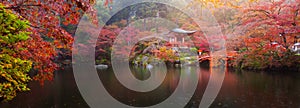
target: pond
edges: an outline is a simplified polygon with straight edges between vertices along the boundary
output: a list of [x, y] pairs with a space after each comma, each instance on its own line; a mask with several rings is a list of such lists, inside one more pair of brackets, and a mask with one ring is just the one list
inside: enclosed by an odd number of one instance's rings
[[[226, 72], [222, 87], [217, 97], [210, 107], [215, 108], [226, 108], [257, 107], [262, 108], [267, 107], [275, 108], [283, 107], [281, 108], [290, 107], [300, 107], [300, 72], [262, 72], [244, 71], [238, 72], [228, 69]], [[100, 78], [106, 88], [114, 98], [125, 104], [135, 106], [147, 106], [156, 104], [161, 102], [168, 98], [174, 91], [177, 87], [181, 73], [182, 74], [191, 77], [185, 77], [184, 87], [178, 87], [181, 89], [185, 89], [190, 81], [197, 80], [193, 76], [198, 75], [198, 82], [197, 88], [191, 99], [182, 98], [189, 101], [185, 108], [197, 108], [207, 85], [210, 76], [210, 72], [208, 68], [186, 67], [182, 68], [174, 67], [168, 67], [165, 79], [160, 86], [151, 92], [143, 93], [132, 91], [123, 86], [116, 80], [112, 69], [99, 71]], [[13, 100], [6, 103], [1, 103], [0, 108], [52, 108], [59, 108], [63, 107], [74, 108], [86, 108], [88, 106], [81, 96], [77, 88], [72, 71], [72, 67], [66, 67], [66, 68], [55, 73], [55, 78], [53, 82], [46, 82], [44, 86], [40, 86], [38, 82], [31, 82], [29, 85], [32, 91], [18, 94], [18, 96]], [[154, 71], [157, 73], [150, 73], [146, 70], [148, 69], [132, 67], [132, 73], [138, 80], [145, 80], [150, 77], [161, 78], [162, 74], [158, 71]]]

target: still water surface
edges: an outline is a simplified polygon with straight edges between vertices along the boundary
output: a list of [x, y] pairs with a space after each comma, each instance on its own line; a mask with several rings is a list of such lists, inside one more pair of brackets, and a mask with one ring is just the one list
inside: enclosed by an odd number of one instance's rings
[[[300, 107], [300, 72], [260, 72], [246, 71], [238, 72], [231, 70], [227, 70], [225, 78], [221, 89], [217, 97], [211, 106], [213, 108], [240, 108], [244, 107], [249, 108], [288, 108], [286, 107], [296, 108]], [[121, 85], [115, 77], [112, 68], [104, 71], [99, 71], [99, 76], [110, 95], [122, 103], [133, 106], [147, 106], [156, 104], [163, 101], [169, 97], [174, 91], [178, 87], [179, 77], [182, 74], [188, 76], [184, 81], [184, 86], [178, 88], [183, 90], [189, 86], [189, 81], [197, 80], [194, 76], [198, 75], [198, 85], [193, 97], [190, 99], [182, 97], [177, 97], [186, 100], [190, 100], [186, 107], [187, 108], [196, 108], [201, 100], [203, 94], [207, 85], [210, 75], [209, 69], [192, 67], [178, 68], [172, 67], [168, 67], [165, 79], [159, 87], [150, 92], [144, 93], [132, 91]], [[53, 82], [46, 82], [44, 86], [40, 86], [38, 82], [32, 82], [28, 85], [32, 90], [29, 92], [21, 93], [13, 100], [6, 103], [0, 103], [0, 108], [87, 108], [88, 106], [83, 99], [78, 90], [72, 72], [72, 68], [66, 68], [55, 73], [56, 75]], [[151, 77], [161, 77], [160, 72], [150, 74], [150, 73], [147, 69], [131, 67], [132, 73], [138, 80], [145, 80]]]

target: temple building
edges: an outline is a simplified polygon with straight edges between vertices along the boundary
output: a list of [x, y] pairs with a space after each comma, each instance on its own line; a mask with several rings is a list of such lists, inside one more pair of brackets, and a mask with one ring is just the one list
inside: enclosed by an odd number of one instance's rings
[[176, 29], [171, 29], [173, 30], [169, 33], [168, 38], [169, 38], [168, 40], [170, 44], [171, 47], [186, 48], [187, 48], [191, 47], [191, 43], [192, 45], [191, 41], [187, 41], [190, 40], [188, 36], [189, 35], [190, 35], [196, 32], [196, 30], [194, 31], [189, 31], [178, 28], [174, 28]]

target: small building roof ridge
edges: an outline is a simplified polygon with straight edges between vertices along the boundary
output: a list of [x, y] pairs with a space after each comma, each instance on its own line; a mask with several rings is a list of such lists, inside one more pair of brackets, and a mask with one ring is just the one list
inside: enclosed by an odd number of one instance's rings
[[182, 28], [176, 28], [172, 29], [172, 32], [178, 33], [187, 34], [195, 33], [197, 30], [190, 31], [181, 29]]

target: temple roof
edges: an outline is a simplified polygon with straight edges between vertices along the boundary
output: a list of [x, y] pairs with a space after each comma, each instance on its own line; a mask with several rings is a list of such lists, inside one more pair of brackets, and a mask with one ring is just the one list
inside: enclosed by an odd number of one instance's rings
[[184, 30], [180, 28], [176, 28], [171, 30], [176, 33], [189, 34], [194, 33], [198, 30], [190, 31]]

